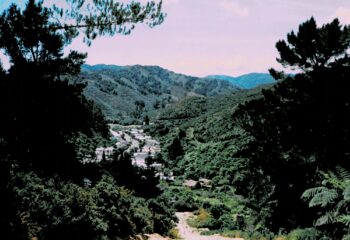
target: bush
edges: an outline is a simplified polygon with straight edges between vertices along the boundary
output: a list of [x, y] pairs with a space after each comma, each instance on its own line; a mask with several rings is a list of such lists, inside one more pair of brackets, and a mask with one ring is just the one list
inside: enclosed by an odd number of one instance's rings
[[250, 239], [248, 234], [242, 231], [238, 230], [234, 230], [234, 231], [227, 232], [224, 234], [223, 234], [225, 237], [236, 238]]
[[178, 211], [193, 211], [198, 209], [198, 203], [194, 198], [194, 194], [192, 191], [185, 188], [169, 188], [163, 194], [168, 200], [168, 201], [172, 203], [172, 207]]
[[37, 237], [50, 240], [61, 239], [112, 239], [117, 236], [120, 237], [132, 236], [140, 233], [149, 233], [155, 230], [165, 234], [172, 228], [173, 218], [172, 220], [173, 212], [159, 200], [152, 202], [157, 204], [147, 203], [144, 199], [133, 196], [130, 191], [122, 187], [118, 187], [112, 177], [105, 176], [92, 187], [82, 187], [74, 183], [61, 181], [58, 177], [52, 178], [41, 178], [33, 173], [19, 173], [12, 177], [13, 192], [19, 210], [17, 216], [18, 219], [16, 228], [21, 231], [24, 239]]
[[150, 208], [153, 214], [154, 225], [153, 230], [158, 233], [162, 234], [166, 234], [174, 227], [174, 223], [178, 221], [175, 215], [175, 210], [171, 207], [168, 199], [164, 196], [159, 196], [158, 198], [152, 199], [148, 202], [149, 210]]
[[173, 239], [181, 239], [181, 237], [179, 233], [179, 230], [175, 228], [172, 228], [169, 232], [169, 236]]
[[316, 240], [320, 239], [320, 233], [317, 229], [313, 228], [308, 228], [304, 229], [298, 229], [294, 230], [287, 236], [286, 240]]
[[199, 210], [195, 212], [196, 215], [192, 218], [188, 219], [188, 224], [193, 227], [198, 228], [203, 228], [210, 227], [211, 225], [210, 223], [212, 218], [211, 217], [210, 213], [203, 208], [200, 208]]

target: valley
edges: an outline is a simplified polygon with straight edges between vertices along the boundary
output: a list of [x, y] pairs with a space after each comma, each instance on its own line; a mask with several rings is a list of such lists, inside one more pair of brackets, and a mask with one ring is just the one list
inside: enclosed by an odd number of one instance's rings
[[[89, 99], [93, 101], [99, 106], [106, 117], [110, 121], [115, 121], [124, 125], [139, 124], [143, 121], [142, 117], [148, 116], [154, 119], [160, 111], [172, 104], [192, 96], [206, 97], [222, 95], [241, 89], [249, 89], [274, 82], [268, 74], [257, 74], [240, 76], [238, 81], [234, 82], [219, 76], [215, 78], [215, 75], [202, 78], [175, 73], [169, 70], [156, 66], [143, 66], [139, 65], [131, 66], [127, 66], [105, 65], [102, 64], [98, 65], [83, 65], [81, 74], [76, 78], [69, 81], [75, 84], [85, 84], [84, 95]], [[141, 108], [137, 108], [137, 102], [142, 104]], [[245, 85], [243, 84], [253, 81], [252, 84]]]
[[[246, 141], [242, 130], [231, 123], [231, 117], [237, 107], [244, 102], [261, 98], [263, 90], [271, 89], [274, 85], [267, 85], [263, 81], [260, 87], [242, 90], [236, 89], [211, 96], [199, 95], [188, 95], [171, 102], [156, 110], [156, 114], [149, 114], [153, 111], [144, 110], [140, 116], [149, 116], [150, 121], [141, 125], [123, 125], [113, 123], [109, 124], [110, 131], [115, 150], [126, 152], [131, 155], [130, 162], [136, 169], [149, 169], [157, 180], [163, 197], [169, 201], [171, 206], [176, 212], [176, 216], [179, 221], [174, 228], [183, 239], [232, 239], [245, 233], [228, 231], [235, 228], [236, 219], [242, 216], [247, 216], [248, 221], [254, 221], [256, 212], [250, 208], [243, 198], [235, 193], [235, 189], [227, 183], [231, 176], [227, 169], [234, 168], [235, 161], [232, 155], [240, 141]], [[113, 161], [112, 157], [106, 153], [113, 153], [109, 147], [97, 149], [96, 155], [99, 160], [102, 156]], [[136, 117], [132, 113], [127, 116], [131, 121], [136, 123], [140, 122], [140, 117]], [[160, 235], [152, 234], [150, 239], [163, 239]], [[219, 215], [212, 215], [215, 208], [221, 209]], [[197, 228], [205, 229], [206, 236], [201, 235]], [[112, 66], [108, 66], [114, 70], [121, 71]], [[221, 237], [223, 233], [227, 237]], [[191, 227], [188, 222], [192, 222]]]
[[[69, 80], [73, 83], [86, 84], [84, 91], [84, 95], [89, 99], [93, 100], [102, 110], [106, 117], [111, 121], [116, 121], [124, 125], [128, 125], [142, 122], [141, 116], [149, 115], [149, 117], [156, 115], [158, 111], [173, 103], [190, 96], [212, 96], [233, 91], [239, 88], [224, 80], [200, 78], [176, 73], [157, 66], [142, 66], [138, 65], [121, 67], [117, 66], [113, 66], [97, 65], [96, 67], [88, 65], [83, 65], [81, 74], [73, 80]], [[142, 107], [137, 109], [136, 102], [142, 103]]]
[[[173, 239], [198, 240], [350, 240], [350, 25], [342, 17], [350, 6], [345, 0], [304, 4], [274, 1], [272, 5], [249, 1], [220, 0], [216, 1], [157, 0], [153, 1], [75, 0], [60, 1], [34, 0], [18, 1], [10, 0], [0, 4], [0, 95], [1, 122], [0, 127], [0, 226], [1, 240], [168, 240]], [[102, 62], [124, 64], [157, 64], [191, 74], [181, 74], [156, 65], [89, 65], [85, 62]], [[137, 27], [141, 25], [151, 29], [162, 24], [162, 29], [150, 31]], [[277, 36], [274, 53], [270, 47], [273, 36]], [[117, 44], [106, 39], [120, 34]], [[223, 74], [247, 73], [236, 77]], [[293, 24], [307, 17], [298, 27]], [[281, 32], [293, 29], [281, 38]], [[134, 39], [127, 36], [135, 31]]]

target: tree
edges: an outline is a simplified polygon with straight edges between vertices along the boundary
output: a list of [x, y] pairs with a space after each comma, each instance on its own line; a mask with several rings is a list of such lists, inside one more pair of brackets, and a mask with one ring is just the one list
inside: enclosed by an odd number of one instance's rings
[[[124, 4], [110, 0], [93, 1], [93, 5], [84, 0], [66, 0], [69, 6], [68, 8], [60, 8], [54, 5], [51, 9], [43, 6], [43, 1], [29, 0], [23, 12], [14, 4], [0, 16], [0, 47], [8, 55], [13, 66], [26, 64], [45, 66], [50, 68], [51, 72], [57, 75], [69, 73], [79, 73], [81, 64], [86, 55], [72, 51], [67, 57], [63, 57], [63, 48], [71, 43], [72, 40], [78, 36], [80, 32], [83, 32], [85, 41], [89, 44], [98, 36], [108, 35], [112, 36], [116, 34], [129, 34], [135, 28], [135, 24], [144, 22], [151, 27], [153, 27], [163, 22], [165, 15], [161, 12], [162, 0], [157, 5], [153, 0], [144, 5], [134, 1], [129, 4]], [[66, 67], [70, 67], [68, 72]]]
[[236, 125], [242, 127], [249, 137], [249, 141], [234, 157], [245, 159], [240, 179], [234, 180], [238, 191], [249, 199], [252, 208], [258, 211], [262, 222], [273, 231], [277, 231], [282, 228], [288, 230], [298, 227], [310, 227], [313, 220], [314, 210], [309, 208], [299, 199], [303, 192], [319, 181], [318, 176], [319, 171], [331, 171], [337, 164], [349, 171], [350, 168], [347, 143], [350, 139], [350, 84], [348, 80], [350, 76], [350, 60], [347, 53], [349, 49], [349, 26], [341, 27], [337, 19], [318, 28], [313, 18], [301, 24], [298, 33], [288, 33], [288, 44], [283, 41], [278, 42], [276, 46], [280, 53], [279, 61], [286, 67], [299, 68], [302, 72], [294, 76], [287, 76], [271, 89], [262, 91], [264, 97], [249, 101], [239, 106], [234, 113], [234, 121]]
[[323, 227], [322, 229], [329, 237], [343, 239], [350, 239], [350, 210], [348, 207], [350, 204], [350, 172], [340, 167], [338, 167], [335, 172], [322, 173], [323, 177], [322, 186], [315, 187], [308, 189], [302, 194], [302, 199], [309, 201], [309, 207], [318, 207], [319, 211], [319, 216], [315, 223], [316, 226]]
[[107, 0], [93, 1], [92, 5], [90, 1], [84, 0], [65, 0], [69, 8], [61, 8], [53, 5], [52, 12], [54, 25], [50, 28], [55, 31], [63, 31], [68, 40], [78, 35], [79, 31], [84, 32], [84, 41], [89, 45], [91, 44], [91, 40], [95, 39], [97, 36], [106, 35], [112, 36], [118, 33], [127, 35], [131, 33], [137, 23], [144, 23], [152, 28], [160, 24], [164, 21], [165, 15], [162, 11], [162, 0], [157, 3], [154, 1], [149, 1], [143, 4], [137, 1], [133, 1], [129, 4], [127, 4], [113, 0]]
[[170, 206], [169, 202], [171, 202], [163, 195], [160, 196], [154, 199], [149, 200], [149, 207], [152, 211], [154, 220], [154, 231], [161, 234], [168, 234], [170, 229], [174, 227], [174, 223], [178, 221], [177, 217], [175, 215], [175, 210], [174, 208]]
[[167, 145], [168, 155], [169, 159], [173, 161], [174, 162], [176, 162], [176, 159], [184, 154], [184, 152], [180, 137], [178, 136], [176, 137], [175, 137], [169, 145], [168, 147]]
[[143, 121], [145, 125], [149, 125], [150, 121], [149, 117], [147, 116], [149, 115], [145, 115], [143, 119]]
[[296, 35], [293, 31], [287, 34], [287, 43], [285, 40], [281, 40], [276, 43], [276, 47], [280, 55], [280, 57], [276, 60], [285, 67], [290, 67], [293, 69], [298, 69], [304, 71], [308, 71], [322, 67], [330, 67], [335, 63], [349, 58], [348, 50], [350, 45], [350, 26], [342, 26], [337, 18], [331, 22], [318, 27], [313, 17], [300, 25]]
[[39, 74], [43, 76], [48, 74], [56, 76], [64, 74], [75, 74], [79, 73], [81, 65], [87, 54], [82, 54], [72, 51], [67, 57], [63, 57], [63, 49], [66, 42], [63, 33], [51, 30], [52, 24], [50, 21], [51, 14], [49, 9], [42, 7], [42, 2], [37, 3], [33, 0], [29, 0], [24, 11], [22, 13], [17, 6], [13, 4], [8, 10], [3, 12], [0, 18], [0, 49], [4, 50], [6, 55], [8, 55], [12, 64], [12, 72], [21, 72], [26, 71], [28, 76], [34, 77]]
[[140, 119], [143, 111], [145, 107], [145, 102], [141, 100], [138, 100], [134, 102], [135, 106], [135, 117], [139, 119]]
[[[123, 4], [109, 0], [86, 1], [82, 0], [66, 0], [70, 7], [62, 8], [55, 6], [49, 8], [44, 6], [43, 1], [29, 0], [23, 12], [14, 3], [0, 15], [0, 47], [10, 59], [11, 67], [7, 72], [0, 68], [0, 104], [1, 114], [0, 137], [0, 159], [1, 175], [0, 194], [3, 198], [0, 220], [4, 235], [9, 239], [22, 239], [30, 236], [18, 236], [16, 227], [20, 228], [35, 224], [35, 220], [44, 222], [42, 232], [49, 231], [48, 223], [57, 224], [58, 213], [51, 209], [55, 214], [49, 213], [45, 216], [53, 216], [54, 222], [46, 221], [44, 217], [21, 215], [22, 210], [28, 210], [22, 197], [16, 195], [16, 191], [20, 194], [25, 186], [15, 182], [10, 182], [10, 176], [22, 171], [26, 172], [33, 171], [40, 178], [58, 178], [60, 183], [72, 183], [78, 187], [87, 174], [81, 160], [93, 152], [102, 139], [108, 138], [109, 130], [101, 110], [83, 96], [83, 84], [71, 84], [70, 76], [78, 74], [87, 55], [73, 51], [64, 56], [64, 48], [82, 32], [85, 42], [90, 45], [92, 40], [99, 36], [131, 33], [137, 23], [147, 23], [151, 28], [163, 22], [164, 16], [161, 10], [162, 2], [156, 3], [152, 1], [142, 5], [138, 2]], [[75, 223], [66, 228], [61, 226], [55, 229], [59, 234], [62, 229], [74, 235], [83, 233], [88, 220], [80, 216], [89, 216], [88, 210], [80, 208], [70, 215]], [[98, 222], [95, 226], [105, 232], [108, 224], [118, 229], [111, 230], [107, 235], [117, 233], [123, 225], [118, 226], [119, 214], [111, 213], [116, 218], [111, 222]], [[34, 212], [45, 209], [48, 205], [45, 198], [43, 203], [34, 208]], [[75, 191], [67, 191], [67, 199], [73, 200]], [[55, 193], [60, 184], [56, 184], [46, 194]], [[134, 232], [134, 228], [129, 221], [124, 227]], [[63, 201], [58, 201], [56, 210], [62, 212], [60, 208]], [[57, 193], [52, 198], [60, 197], [66, 194]], [[48, 183], [38, 185], [41, 191]], [[109, 206], [100, 206], [103, 213]], [[56, 239], [54, 234], [45, 239]], [[86, 198], [85, 190], [79, 188]], [[101, 193], [92, 198], [96, 200]], [[141, 213], [135, 209], [134, 214]], [[60, 223], [65, 224], [64, 218]]]
[[[16, 203], [20, 205], [19, 211], [22, 223], [17, 225], [17, 238], [8, 238], [13, 239], [71, 239], [91, 240], [94, 239], [114, 239], [120, 237], [120, 239], [128, 239], [128, 236], [140, 233], [148, 233], [153, 231], [153, 222], [151, 208], [146, 200], [134, 196], [131, 191], [117, 185], [113, 178], [107, 175], [103, 175], [99, 181], [91, 187], [83, 187], [70, 182], [65, 182], [58, 178], [40, 178], [33, 172], [25, 173], [19, 172], [13, 176], [12, 180], [18, 184], [14, 188], [14, 194], [16, 197]], [[169, 218], [166, 212], [158, 215], [160, 220]], [[18, 236], [20, 232], [23, 236]]]
[[[84, 84], [70, 85], [68, 76], [78, 74], [87, 54], [72, 51], [65, 57], [63, 51], [82, 30], [88, 41], [102, 35], [127, 34], [134, 28], [135, 24], [145, 22], [152, 27], [162, 22], [165, 15], [161, 12], [162, 0], [157, 4], [153, 1], [143, 5], [137, 2], [123, 4], [109, 0], [93, 1], [93, 5], [83, 0], [66, 0], [71, 8], [59, 8], [55, 6], [51, 9], [43, 6], [43, 1], [28, 0], [26, 7], [22, 12], [14, 3], [0, 15], [0, 48], [10, 57], [11, 69], [5, 74], [1, 67], [0, 92], [1, 107], [4, 124], [0, 127], [0, 138], [6, 140], [10, 158], [18, 160], [29, 167], [33, 167], [33, 160], [39, 163], [34, 165], [55, 169], [58, 165], [42, 164], [44, 159], [48, 159], [55, 155], [58, 164], [64, 160], [76, 158], [75, 147], [78, 138], [86, 138], [82, 134], [91, 139], [96, 135], [108, 136], [108, 128], [100, 110], [93, 103], [86, 100], [82, 93]], [[47, 139], [52, 139], [52, 142], [42, 143]]]

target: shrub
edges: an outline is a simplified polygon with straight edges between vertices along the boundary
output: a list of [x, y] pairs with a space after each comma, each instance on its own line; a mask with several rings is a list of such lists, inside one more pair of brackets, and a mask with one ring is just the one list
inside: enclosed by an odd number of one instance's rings
[[[110, 239], [117, 236], [123, 237], [134, 235], [140, 233], [148, 233], [154, 231], [153, 227], [157, 221], [166, 222], [164, 219], [168, 216], [162, 212], [151, 211], [144, 199], [133, 196], [129, 190], [117, 186], [112, 177], [105, 176], [92, 187], [82, 187], [74, 183], [61, 181], [58, 177], [52, 178], [41, 178], [33, 173], [18, 173], [12, 179], [13, 191], [18, 209], [19, 210], [17, 216], [19, 220], [16, 227], [22, 231], [23, 239], [36, 237], [53, 240], [56, 239]], [[166, 226], [166, 233], [171, 227]], [[157, 213], [157, 220], [155, 216]]]
[[320, 233], [317, 229], [313, 228], [308, 228], [304, 229], [298, 229], [294, 230], [287, 236], [286, 240], [316, 240], [320, 239]]
[[198, 215], [196, 215], [192, 218], [188, 220], [188, 224], [193, 227], [197, 228], [201, 228], [210, 227], [211, 225], [211, 221], [212, 219], [210, 213], [203, 208], [201, 208], [195, 213]]
[[179, 233], [179, 230], [175, 228], [172, 228], [169, 232], [169, 236], [173, 239], [181, 239], [181, 237]]

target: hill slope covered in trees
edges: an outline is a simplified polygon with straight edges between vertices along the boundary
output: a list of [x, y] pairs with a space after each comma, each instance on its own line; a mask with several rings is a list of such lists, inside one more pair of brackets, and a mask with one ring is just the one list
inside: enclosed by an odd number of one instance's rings
[[211, 96], [226, 93], [239, 89], [225, 80], [200, 78], [178, 74], [156, 66], [140, 66], [140, 65], [121, 67], [112, 65], [97, 65], [93, 66], [87, 65], [83, 65], [82, 72], [77, 79], [76, 77], [75, 83], [83, 83], [87, 84], [84, 93], [87, 98], [92, 100], [100, 107], [107, 118], [111, 120], [127, 120], [134, 117], [136, 108], [135, 101], [144, 102], [145, 107], [141, 110], [145, 113], [149, 111], [163, 108], [170, 103], [176, 102], [188, 96]]
[[269, 74], [265, 73], [250, 73], [248, 74], [243, 75], [236, 77], [234, 77], [222, 75], [212, 75], [208, 76], [208, 78], [225, 80], [238, 87], [244, 89], [251, 89], [264, 84], [269, 84], [274, 83], [276, 82], [274, 78]]

